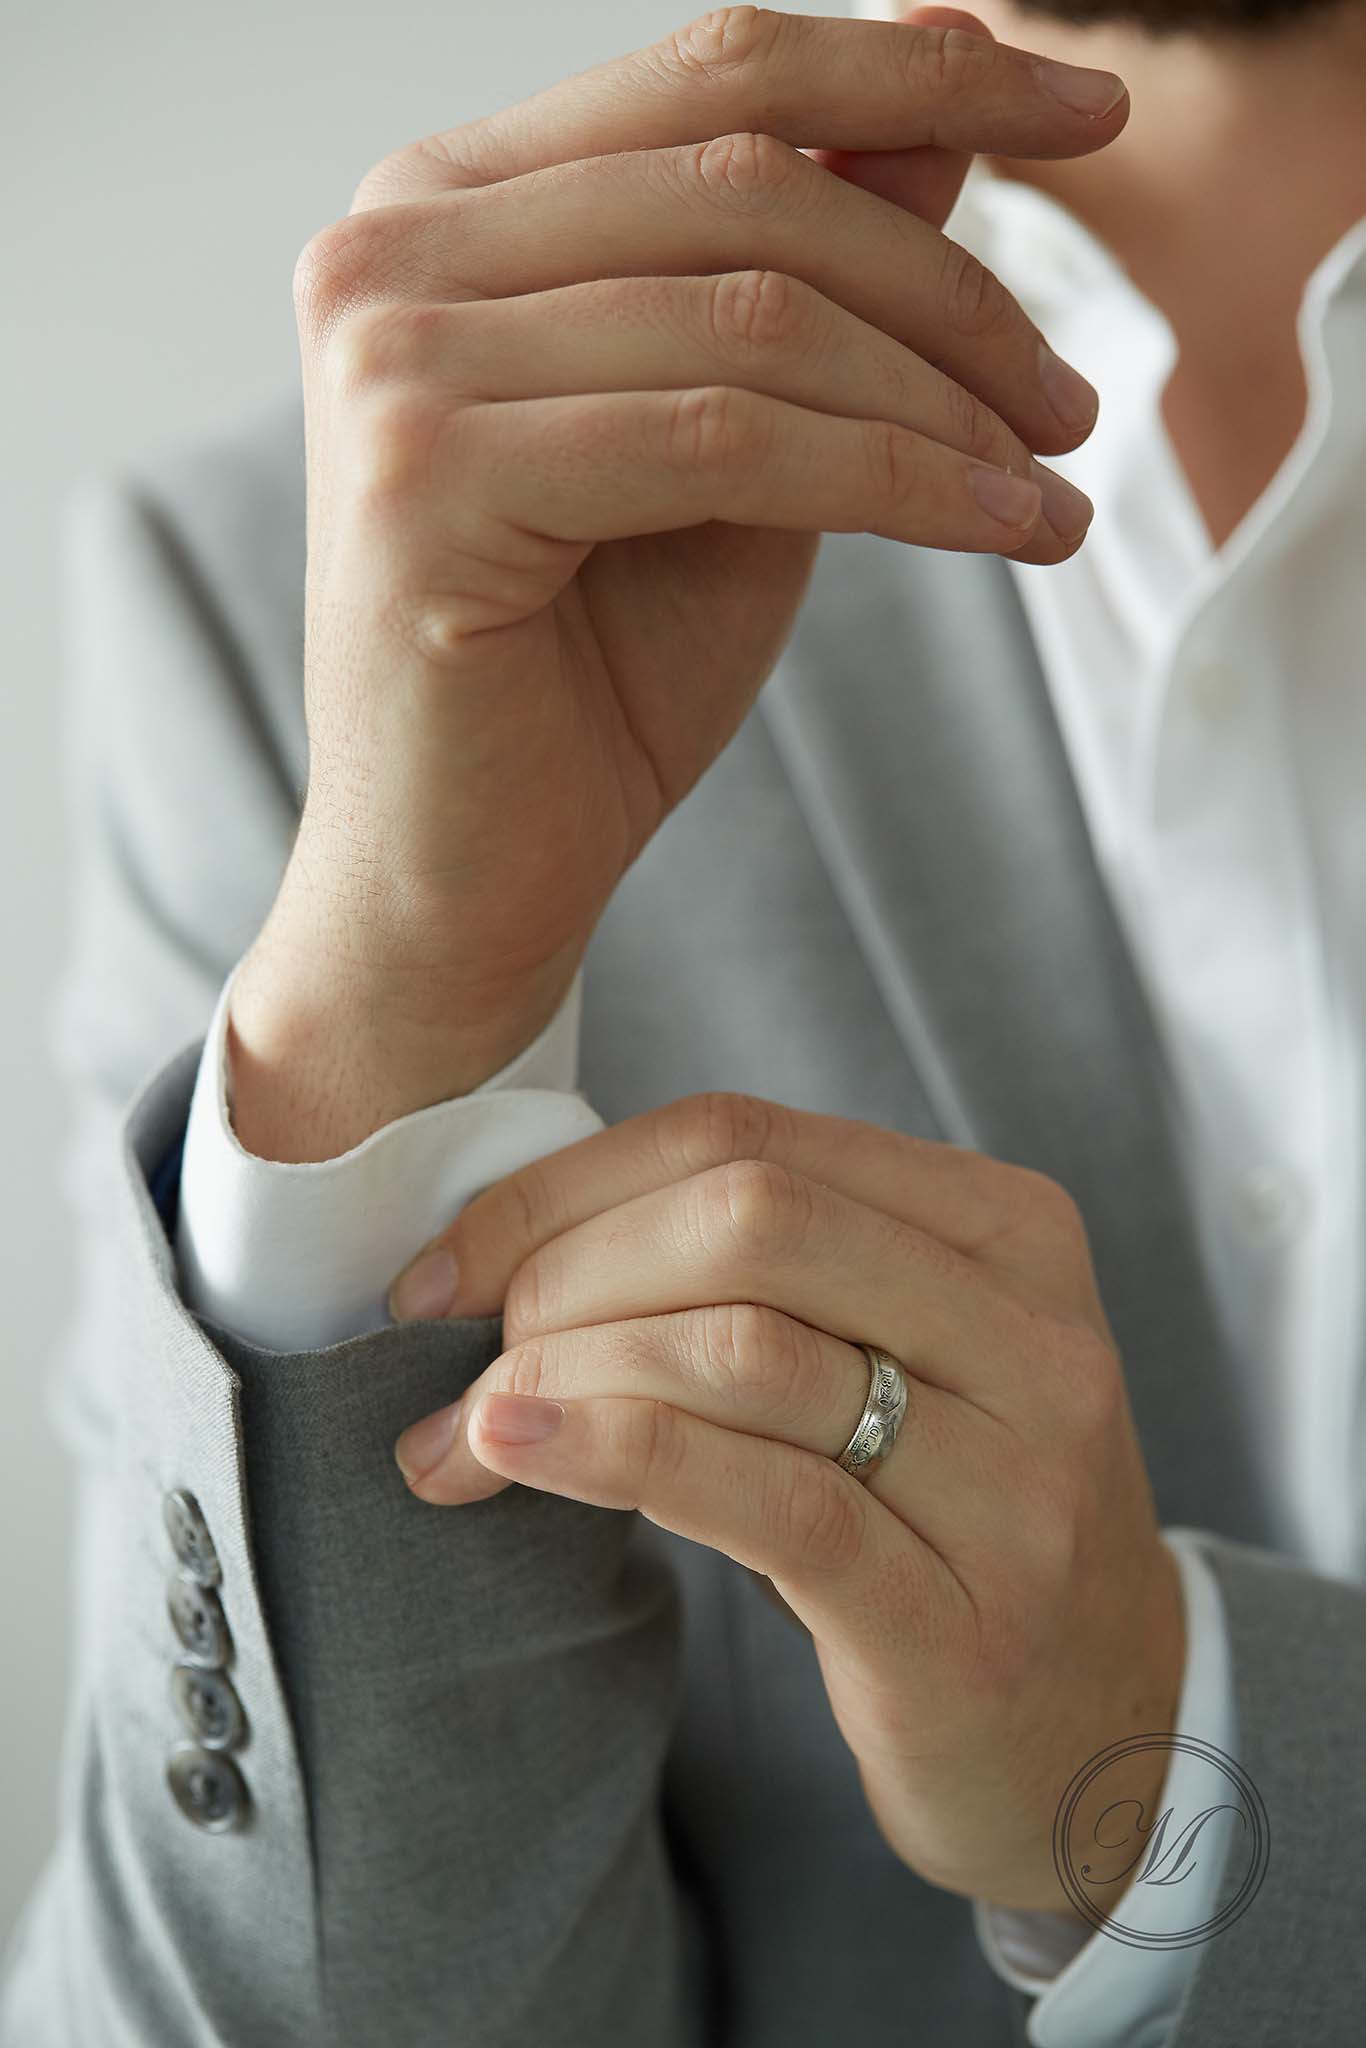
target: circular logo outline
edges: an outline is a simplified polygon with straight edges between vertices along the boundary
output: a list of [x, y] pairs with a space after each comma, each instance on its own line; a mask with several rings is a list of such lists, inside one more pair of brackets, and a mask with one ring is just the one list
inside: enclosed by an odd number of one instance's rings
[[[1270, 1822], [1261, 1794], [1241, 1765], [1211, 1744], [1194, 1737], [1173, 1735], [1168, 1732], [1128, 1737], [1096, 1753], [1076, 1773], [1059, 1804], [1054, 1823], [1052, 1849], [1055, 1872], [1067, 1898], [1085, 1921], [1107, 1936], [1129, 1947], [1163, 1950], [1191, 1947], [1211, 1938], [1242, 1916], [1254, 1899], [1266, 1875], [1270, 1852]], [[1190, 1754], [1220, 1770], [1238, 1793], [1241, 1810], [1253, 1832], [1253, 1847], [1245, 1877], [1228, 1904], [1199, 1927], [1165, 1935], [1131, 1927], [1110, 1918], [1081, 1888], [1065, 1851], [1070, 1825], [1080, 1800], [1103, 1770], [1122, 1757], [1157, 1748]]]

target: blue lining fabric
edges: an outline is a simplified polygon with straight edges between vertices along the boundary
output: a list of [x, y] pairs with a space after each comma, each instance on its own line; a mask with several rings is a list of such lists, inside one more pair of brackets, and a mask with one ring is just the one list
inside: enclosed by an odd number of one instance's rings
[[149, 1189], [169, 1242], [174, 1243], [177, 1222], [181, 1172], [186, 1131], [183, 1126], [174, 1143], [150, 1178]]

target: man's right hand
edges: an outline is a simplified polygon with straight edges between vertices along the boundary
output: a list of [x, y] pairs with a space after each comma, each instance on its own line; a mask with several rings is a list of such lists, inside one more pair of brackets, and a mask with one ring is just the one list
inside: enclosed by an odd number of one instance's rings
[[[238, 1136], [267, 1158], [328, 1158], [404, 1112], [475, 1087], [533, 1039], [558, 1008], [620, 876], [737, 730], [788, 638], [824, 531], [865, 531], [923, 546], [1057, 563], [1080, 545], [1091, 506], [1032, 455], [1070, 450], [1091, 430], [1095, 393], [1043, 351], [1038, 331], [996, 279], [940, 231], [973, 153], [1064, 158], [1102, 147], [1124, 126], [1128, 98], [1090, 114], [1056, 96], [1032, 55], [956, 27], [795, 16], [741, 5], [704, 15], [659, 43], [570, 79], [519, 105], [401, 150], [368, 173], [348, 214], [309, 241], [295, 274], [307, 427], [306, 705], [311, 771], [298, 837], [276, 904], [234, 985], [230, 1024]], [[852, 152], [922, 151], [935, 168], [918, 209], [861, 186]], [[1048, 65], [1103, 105], [1110, 75]]]

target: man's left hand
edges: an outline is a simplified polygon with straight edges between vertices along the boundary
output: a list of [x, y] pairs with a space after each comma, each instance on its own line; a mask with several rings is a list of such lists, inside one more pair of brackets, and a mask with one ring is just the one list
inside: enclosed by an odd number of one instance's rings
[[[503, 1314], [504, 1351], [453, 1410], [404, 1432], [397, 1451], [413, 1492], [435, 1505], [469, 1504], [514, 1482], [644, 1517], [762, 1574], [811, 1637], [837, 1724], [854, 1754], [874, 1820], [894, 1853], [932, 1883], [1006, 1907], [1064, 1907], [1050, 1852], [1054, 1814], [1073, 1773], [1111, 1742], [1173, 1727], [1186, 1655], [1180, 1577], [1160, 1535], [1113, 1337], [1101, 1306], [1083, 1220], [1066, 1190], [1045, 1175], [956, 1147], [738, 1094], [701, 1094], [631, 1119], [541, 1159], [480, 1193], [434, 1246], [454, 1253], [462, 1277], [452, 1314]], [[870, 1374], [860, 1341], [887, 1349], [907, 1370], [911, 1402], [892, 1454], [865, 1483], [836, 1465], [864, 1409]], [[1163, 1776], [1132, 1787], [1149, 1828]]]

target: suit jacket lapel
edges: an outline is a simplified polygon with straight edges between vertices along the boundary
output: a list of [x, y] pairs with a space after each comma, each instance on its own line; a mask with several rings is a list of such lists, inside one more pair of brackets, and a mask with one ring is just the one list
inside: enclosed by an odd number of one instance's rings
[[1009, 567], [999, 559], [917, 551], [867, 535], [827, 535], [795, 634], [759, 699], [760, 710], [946, 1140], [1049, 1173], [1070, 1190], [1086, 1218], [1103, 1298], [1124, 1358], [1165, 1521], [1200, 1522], [1210, 1514], [1210, 1445], [1221, 1447], [1220, 1526], [1233, 1535], [1261, 1535], [1251, 1463], [1182, 1170], [1172, 1073], [1095, 857], [1059, 727]]

